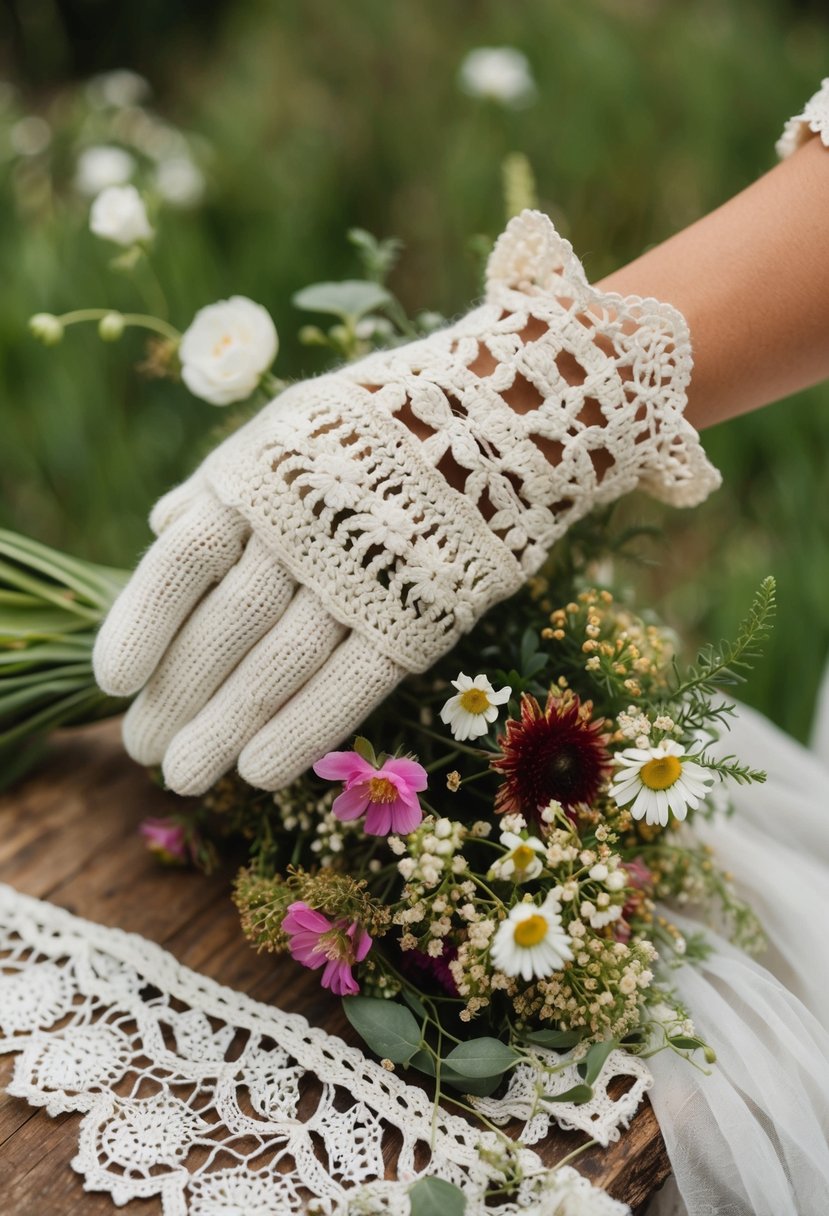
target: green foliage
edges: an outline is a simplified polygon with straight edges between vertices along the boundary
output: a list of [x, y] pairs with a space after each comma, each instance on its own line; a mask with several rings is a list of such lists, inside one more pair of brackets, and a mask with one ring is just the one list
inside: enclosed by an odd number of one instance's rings
[[359, 1033], [369, 1048], [379, 1056], [404, 1065], [408, 1064], [421, 1047], [423, 1040], [421, 1029], [410, 1011], [396, 1002], [360, 996], [343, 997], [343, 1008], [351, 1024]]
[[122, 711], [125, 702], [107, 696], [96, 685], [92, 671], [92, 652], [95, 630], [126, 579], [126, 573], [80, 561], [12, 532], [0, 530], [0, 789], [20, 778], [35, 763], [48, 733], [60, 726], [87, 722]]
[[442, 1179], [426, 1177], [420, 1179], [409, 1188], [408, 1193], [410, 1204], [411, 1216], [463, 1216], [467, 1202], [462, 1192], [457, 1186]]

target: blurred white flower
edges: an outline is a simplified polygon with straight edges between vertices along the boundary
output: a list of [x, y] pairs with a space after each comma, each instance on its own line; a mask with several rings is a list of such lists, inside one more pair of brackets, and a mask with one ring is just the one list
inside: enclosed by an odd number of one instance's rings
[[459, 73], [461, 89], [473, 96], [484, 97], [512, 106], [527, 105], [534, 97], [537, 90], [529, 63], [525, 55], [514, 47], [477, 48], [469, 52], [462, 62]]
[[186, 208], [193, 207], [201, 201], [205, 190], [205, 179], [201, 170], [190, 157], [178, 155], [161, 160], [157, 167], [155, 177], [155, 185], [162, 198], [171, 205]]
[[86, 89], [87, 97], [91, 104], [99, 108], [108, 106], [120, 108], [136, 105], [148, 98], [152, 91], [149, 82], [142, 76], [128, 69], [118, 69], [94, 77], [89, 81]]
[[122, 245], [128, 246], [144, 240], [149, 240], [153, 235], [153, 230], [149, 222], [144, 202], [136, 188], [131, 185], [108, 187], [95, 198], [90, 211], [90, 229], [96, 235]]
[[214, 405], [224, 405], [247, 398], [257, 386], [262, 375], [272, 364], [278, 350], [278, 335], [271, 317], [263, 307], [243, 296], [235, 296], [200, 309], [182, 338], [179, 350], [183, 381], [194, 395]]
[[76, 188], [80, 193], [90, 196], [94, 196], [111, 186], [123, 185], [128, 182], [136, 167], [136, 160], [123, 149], [113, 145], [98, 145], [85, 149], [78, 158], [74, 182]]
[[51, 141], [52, 133], [49, 123], [41, 117], [36, 115], [29, 115], [18, 120], [12, 127], [10, 133], [10, 141], [13, 149], [17, 154], [27, 156], [34, 156], [45, 150]]

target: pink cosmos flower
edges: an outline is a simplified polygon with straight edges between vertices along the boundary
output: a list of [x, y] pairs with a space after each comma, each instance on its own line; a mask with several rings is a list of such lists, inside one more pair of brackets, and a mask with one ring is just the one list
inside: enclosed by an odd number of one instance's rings
[[340, 919], [333, 922], [303, 901], [295, 901], [288, 906], [281, 928], [290, 936], [289, 947], [293, 959], [314, 970], [326, 965], [320, 983], [339, 995], [353, 995], [359, 992], [359, 987], [352, 974], [351, 967], [364, 959], [372, 944], [372, 938], [358, 923]]
[[386, 835], [392, 832], [406, 835], [417, 827], [424, 816], [416, 793], [426, 789], [428, 782], [426, 770], [414, 760], [403, 758], [389, 758], [378, 769], [355, 751], [342, 752], [332, 751], [313, 766], [314, 772], [323, 779], [344, 781], [344, 790], [333, 802], [333, 812], [340, 821], [355, 820], [365, 813], [364, 832], [373, 835]]
[[138, 830], [148, 848], [162, 863], [174, 865], [185, 865], [191, 858], [191, 852], [183, 825], [170, 818], [147, 818], [140, 823]]

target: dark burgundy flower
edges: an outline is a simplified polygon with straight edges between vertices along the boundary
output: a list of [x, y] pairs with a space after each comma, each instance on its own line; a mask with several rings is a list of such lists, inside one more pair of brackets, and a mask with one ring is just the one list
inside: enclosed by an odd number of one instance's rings
[[502, 754], [491, 761], [492, 768], [506, 778], [496, 796], [495, 813], [516, 812], [535, 817], [554, 799], [569, 813], [580, 805], [593, 803], [611, 773], [612, 763], [607, 747], [610, 734], [604, 733], [605, 719], [591, 719], [592, 707], [589, 702], [582, 705], [575, 694], [551, 691], [543, 711], [537, 699], [527, 693], [522, 696], [520, 720], [511, 719], [506, 722], [506, 733], [498, 739]]
[[424, 980], [431, 981], [454, 998], [459, 995], [455, 981], [448, 964], [457, 956], [457, 949], [445, 943], [442, 956], [434, 957], [417, 949], [402, 952], [400, 956], [401, 970], [420, 985]]

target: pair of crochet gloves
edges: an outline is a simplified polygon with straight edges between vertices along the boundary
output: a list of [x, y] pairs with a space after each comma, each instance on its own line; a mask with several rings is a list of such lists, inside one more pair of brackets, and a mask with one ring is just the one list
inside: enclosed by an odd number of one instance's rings
[[293, 385], [211, 453], [190, 478], [158, 501], [149, 519], [156, 538], [102, 625], [93, 655], [98, 683], [112, 695], [137, 695], [124, 720], [127, 752], [144, 765], [161, 763], [168, 786], [182, 794], [200, 794], [233, 765], [252, 786], [279, 790], [348, 736], [405, 675], [427, 669], [496, 602], [511, 595], [538, 570], [552, 544], [580, 517], [638, 487], [677, 507], [698, 504], [720, 481], [683, 414], [692, 364], [688, 327], [678, 310], [659, 301], [602, 293], [590, 286], [572, 249], [541, 212], [525, 211], [510, 222], [489, 256], [484, 302], [457, 321], [427, 338], [370, 356], [325, 376]]

